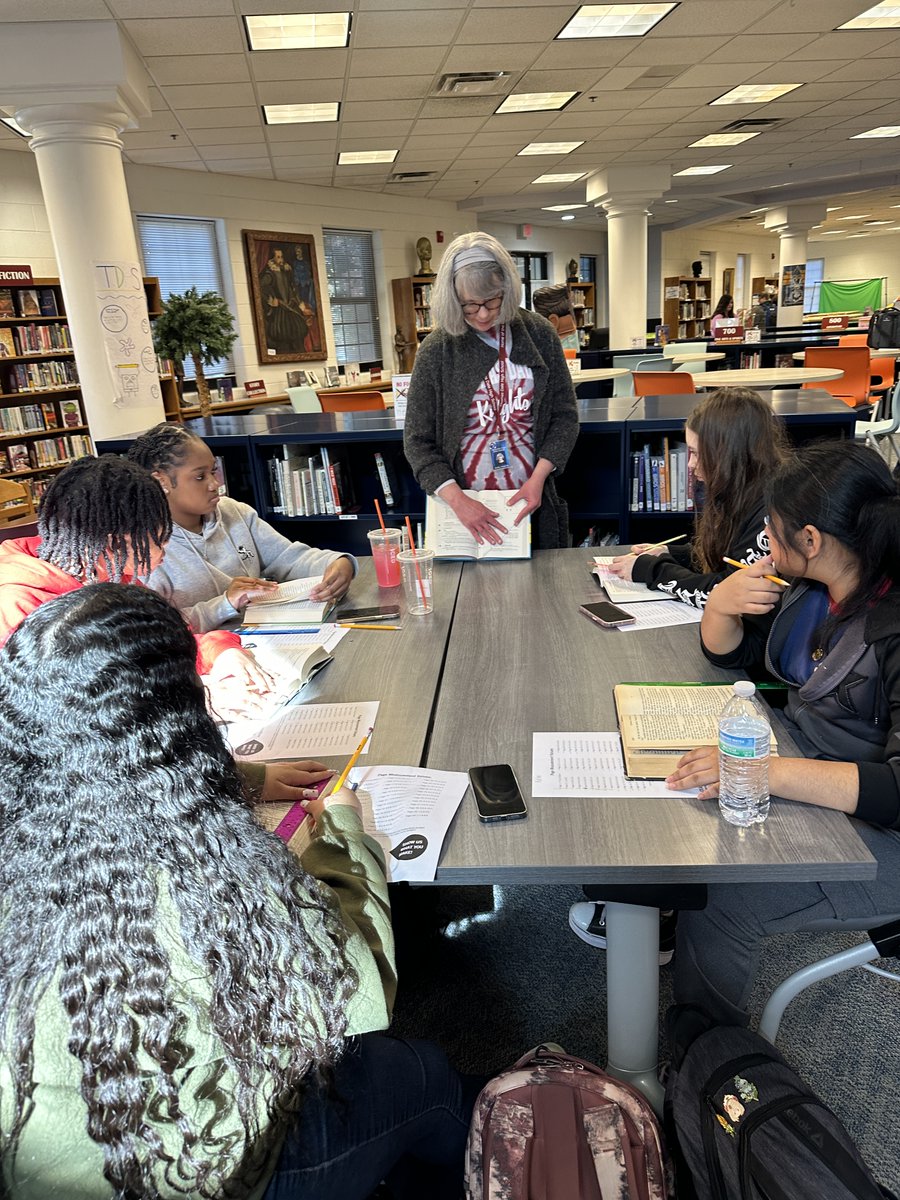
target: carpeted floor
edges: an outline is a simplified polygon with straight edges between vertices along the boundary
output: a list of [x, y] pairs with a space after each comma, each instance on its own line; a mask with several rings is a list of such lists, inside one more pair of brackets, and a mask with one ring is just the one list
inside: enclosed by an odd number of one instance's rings
[[[605, 955], [575, 938], [566, 924], [569, 904], [584, 897], [577, 887], [517, 887], [494, 888], [394, 888], [400, 983], [393, 1030], [400, 1034], [431, 1037], [442, 1045], [457, 1068], [469, 1073], [492, 1073], [509, 1065], [525, 1050], [546, 1039], [559, 1042], [572, 1054], [605, 1063]], [[900, 1074], [900, 1048], [897, 1037], [900, 985], [858, 970], [810, 988], [787, 1010], [778, 1046], [799, 1073], [842, 1118], [880, 1183], [900, 1193], [900, 1142], [894, 1110], [894, 1087]], [[794, 969], [854, 942], [853, 935], [795, 935], [769, 940], [752, 1009], [757, 1014], [771, 989]], [[671, 969], [661, 968], [661, 1014], [671, 1002]]]

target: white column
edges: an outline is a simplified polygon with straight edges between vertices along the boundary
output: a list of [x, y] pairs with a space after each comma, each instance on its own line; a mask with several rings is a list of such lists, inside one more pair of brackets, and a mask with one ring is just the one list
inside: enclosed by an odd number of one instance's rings
[[778, 232], [780, 241], [779, 254], [777, 327], [801, 325], [803, 320], [803, 297], [801, 292], [798, 303], [783, 304], [785, 272], [795, 267], [805, 268], [807, 257], [807, 237], [811, 228], [825, 218], [827, 208], [822, 204], [800, 204], [771, 209], [765, 214], [764, 223], [766, 228]]
[[587, 201], [606, 211], [608, 239], [608, 278], [610, 347], [621, 349], [637, 344], [642, 349], [646, 344], [647, 298], [647, 235], [648, 205], [668, 188], [671, 174], [668, 166], [638, 167], [611, 167], [589, 177], [586, 188]]

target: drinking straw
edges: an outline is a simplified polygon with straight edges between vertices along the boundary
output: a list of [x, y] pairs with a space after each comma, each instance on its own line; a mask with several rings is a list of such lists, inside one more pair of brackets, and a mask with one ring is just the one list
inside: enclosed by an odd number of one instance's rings
[[386, 534], [386, 528], [378, 499], [374, 498], [374, 505], [380, 524], [382, 532]]
[[417, 557], [410, 518], [407, 514], [405, 518], [410, 544], [410, 549], [415, 567], [423, 608], [427, 608], [427, 602], [424, 589], [424, 585]]

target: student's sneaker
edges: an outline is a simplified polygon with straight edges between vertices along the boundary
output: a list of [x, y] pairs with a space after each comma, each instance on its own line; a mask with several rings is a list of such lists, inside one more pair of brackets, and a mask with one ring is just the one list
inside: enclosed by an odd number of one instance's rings
[[[601, 902], [584, 901], [573, 904], [569, 911], [569, 924], [574, 933], [585, 942], [600, 949], [607, 949], [607, 943], [605, 917], [605, 905]], [[659, 965], [668, 965], [674, 956], [675, 942], [676, 914], [670, 911], [664, 911], [660, 913]]]

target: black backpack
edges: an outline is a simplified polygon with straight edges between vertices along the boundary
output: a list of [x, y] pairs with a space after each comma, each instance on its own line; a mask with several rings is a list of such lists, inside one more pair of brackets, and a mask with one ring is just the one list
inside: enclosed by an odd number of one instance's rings
[[888, 347], [892, 348], [900, 346], [900, 309], [892, 306], [874, 313], [870, 320], [867, 343], [870, 348], [879, 349]]
[[673, 1060], [666, 1086], [666, 1132], [676, 1165], [679, 1200], [882, 1200], [893, 1195], [877, 1184], [839, 1119], [805, 1084], [770, 1043], [757, 1034], [739, 1027], [717, 1026], [697, 1007], [682, 1004], [669, 1011], [669, 1034]]

